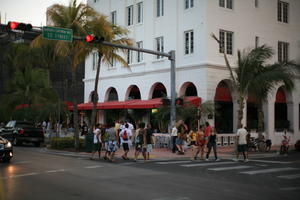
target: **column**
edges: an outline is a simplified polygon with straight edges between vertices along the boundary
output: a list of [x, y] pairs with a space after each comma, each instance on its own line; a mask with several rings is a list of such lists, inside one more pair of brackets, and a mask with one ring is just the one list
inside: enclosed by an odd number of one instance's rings
[[265, 126], [265, 130], [268, 139], [271, 139], [273, 144], [276, 144], [275, 139], [275, 104], [273, 100], [269, 100], [263, 107], [263, 109], [265, 117], [264, 116], [265, 122], [264, 120]]

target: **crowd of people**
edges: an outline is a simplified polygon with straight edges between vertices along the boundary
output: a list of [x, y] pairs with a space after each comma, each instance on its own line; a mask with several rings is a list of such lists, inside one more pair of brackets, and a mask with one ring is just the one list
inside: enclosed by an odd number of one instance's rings
[[96, 124], [96, 129], [92, 132], [94, 133], [93, 144], [93, 149], [90, 160], [95, 160], [95, 155], [98, 151], [98, 158], [101, 159], [101, 152], [104, 151], [103, 159], [113, 162], [116, 161], [114, 157], [117, 150], [122, 147], [123, 149], [122, 159], [129, 160], [128, 154], [132, 145], [135, 146], [134, 161], [137, 161], [139, 155], [141, 152], [145, 161], [149, 160], [152, 150], [153, 146], [153, 132], [150, 124], [148, 124], [146, 128], [144, 122], [139, 123], [137, 128], [133, 133], [134, 126], [129, 122], [121, 123], [118, 122], [114, 123], [110, 123], [105, 126], [100, 124]]

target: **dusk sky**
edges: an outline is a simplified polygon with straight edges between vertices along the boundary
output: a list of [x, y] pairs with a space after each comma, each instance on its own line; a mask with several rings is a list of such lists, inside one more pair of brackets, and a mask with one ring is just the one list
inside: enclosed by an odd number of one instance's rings
[[[0, 7], [1, 23], [6, 23], [9, 21], [14, 21], [21, 22], [30, 23], [35, 26], [47, 25], [46, 24], [46, 8], [56, 3], [62, 4], [64, 5], [68, 5], [69, 1], [70, 0], [0, 0]], [[86, 0], [78, 0], [78, 2], [86, 2]]]

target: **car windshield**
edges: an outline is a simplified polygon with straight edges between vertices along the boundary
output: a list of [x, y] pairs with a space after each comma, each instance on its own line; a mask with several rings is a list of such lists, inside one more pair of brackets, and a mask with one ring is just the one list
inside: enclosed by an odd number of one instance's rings
[[16, 122], [17, 121], [9, 121], [6, 125], [5, 127], [10, 128], [14, 127]]

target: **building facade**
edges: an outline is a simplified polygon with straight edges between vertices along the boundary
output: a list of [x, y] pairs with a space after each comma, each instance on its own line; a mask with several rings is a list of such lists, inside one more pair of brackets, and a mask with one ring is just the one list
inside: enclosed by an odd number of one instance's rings
[[[130, 32], [129, 37], [134, 39], [136, 46], [163, 52], [176, 51], [176, 88], [177, 96], [196, 96], [201, 97], [202, 101], [213, 100], [218, 103], [220, 115], [214, 117], [211, 121], [220, 133], [232, 133], [236, 132], [237, 116], [237, 96], [232, 89], [222, 52], [217, 42], [211, 37], [211, 33], [215, 34], [223, 44], [231, 65], [235, 67], [237, 58], [237, 51], [265, 44], [273, 48], [276, 52], [270, 63], [285, 60], [293, 60], [300, 64], [300, 1], [290, 0], [246, 0], [121, 0], [87, 0], [88, 4], [100, 13], [107, 15], [113, 23], [128, 28]], [[125, 56], [130, 66], [130, 70], [113, 61], [111, 65], [103, 65], [100, 73], [99, 92], [99, 101], [104, 102], [112, 100], [124, 101], [130, 99], [132, 95], [138, 91], [142, 100], [147, 100], [162, 96], [162, 92], [170, 98], [170, 61], [166, 58], [134, 52], [130, 52]], [[292, 141], [295, 141], [300, 138], [299, 127], [300, 82], [298, 78], [295, 89], [291, 92], [287, 92], [282, 85], [278, 85], [278, 89], [272, 92], [264, 106], [265, 126], [266, 137], [272, 139], [274, 144], [279, 144], [284, 129], [288, 130]], [[86, 60], [85, 65], [84, 92], [84, 101], [89, 103], [94, 86], [97, 58], [96, 53], [92, 53]], [[255, 128], [257, 124], [257, 111], [249, 97], [245, 108], [243, 125]], [[103, 120], [103, 110], [99, 110], [99, 121]]]

